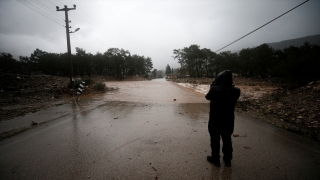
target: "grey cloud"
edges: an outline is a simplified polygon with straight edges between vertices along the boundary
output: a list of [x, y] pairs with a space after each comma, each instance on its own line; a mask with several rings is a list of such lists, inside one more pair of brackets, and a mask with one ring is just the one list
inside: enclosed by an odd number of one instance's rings
[[[72, 29], [79, 27], [80, 31], [71, 35], [71, 44], [73, 53], [75, 47], [80, 47], [91, 53], [103, 52], [112, 47], [124, 48], [132, 53], [151, 57], [154, 63], [154, 68], [161, 69], [167, 64], [179, 66], [171, 57], [173, 49], [183, 48], [192, 44], [198, 44], [202, 48], [208, 48], [214, 51], [228, 44], [304, 1], [297, 0], [284, 1], [268, 0], [225, 0], [192, 0], [186, 1], [176, 0], [159, 1], [155, 0], [143, 1], [93, 1], [85, 0], [81, 1], [69, 0], [43, 0], [42, 3], [55, 10], [55, 4], [61, 7], [66, 4], [70, 6], [75, 2], [77, 9], [69, 12]], [[0, 51], [10, 52], [16, 57], [20, 55], [30, 55], [35, 48], [57, 53], [66, 51], [66, 39], [65, 30], [62, 26], [63, 20], [60, 26], [37, 13], [15, 0], [0, 1]], [[309, 1], [300, 7], [223, 50], [239, 50], [243, 48], [257, 46], [263, 43], [274, 42], [317, 34], [320, 34], [320, 25], [319, 21], [320, 13], [320, 1]], [[64, 17], [64, 12], [56, 12], [52, 11], [51, 15], [60, 18]], [[35, 1], [26, 0], [31, 4]]]

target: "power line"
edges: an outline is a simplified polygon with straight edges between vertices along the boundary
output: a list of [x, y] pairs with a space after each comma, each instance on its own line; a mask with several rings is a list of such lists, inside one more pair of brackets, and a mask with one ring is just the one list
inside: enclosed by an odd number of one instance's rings
[[[87, 26], [81, 22], [79, 22], [81, 21], [76, 18], [72, 16], [74, 15], [69, 14], [71, 15], [68, 15], [75, 19], [79, 21], [78, 22], [87, 27], [89, 26]], [[49, 0], [46, 0], [55, 7], [56, 6], [58, 5], [54, 4]], [[62, 1], [58, 1], [61, 3], [62, 6], [64, 4], [60, 2]], [[47, 8], [52, 9], [50, 8], [46, 6]]]
[[61, 1], [57, 0], [59, 2], [62, 4], [63, 4]]
[[[90, 20], [89, 22], [86, 18], [85, 18], [76, 12], [74, 13], [81, 17], [81, 19], [85, 20], [88, 23], [92, 26], [96, 28], [94, 29], [90, 28], [94, 31], [98, 31], [108, 39], [112, 39], [113, 43], [115, 41], [120, 43], [121, 44], [117, 38], [115, 37], [110, 33], [105, 34], [107, 33], [103, 32], [106, 31], [108, 32], [108, 30], [107, 30], [102, 27], [101, 27], [99, 23], [98, 23], [84, 12], [83, 11], [79, 9], [77, 9], [91, 19]], [[74, 3], [72, 1], [68, 0], [70, 3]], [[94, 24], [93, 24], [90, 22], [96, 23], [96, 25]], [[97, 25], [96, 27], [97, 24], [99, 26], [97, 29]], [[59, 2], [61, 3], [60, 0]]]
[[256, 31], [263, 27], [279, 18], [284, 15], [300, 6], [305, 3], [309, 1], [310, 0], [306, 0], [306, 1], [300, 4], [286, 12], [270, 21], [267, 23], [254, 30], [238, 39], [227, 45], [220, 49], [214, 52], [218, 52], [223, 49], [240, 40]]
[[[91, 30], [93, 32], [98, 32], [98, 34], [97, 35], [102, 37], [105, 41], [109, 41], [116, 44], [121, 45], [122, 43], [112, 34], [99, 23], [84, 12], [80, 10], [78, 10], [82, 12], [80, 13], [75, 12], [71, 14], [69, 14], [70, 17], [74, 19], [79, 23]], [[62, 21], [60, 20], [65, 21], [63, 17], [56, 15], [58, 14], [51, 11], [54, 11], [53, 8], [48, 7], [48, 4], [44, 1], [34, 0], [30, 0], [29, 2], [26, 0], [16, 0], [20, 3], [26, 6], [36, 12], [56, 23], [61, 24], [58, 22]], [[54, 4], [49, 0], [47, 0], [51, 5], [56, 6], [56, 4]], [[62, 4], [65, 3], [58, 0], [57, 1]], [[72, 1], [68, 0], [70, 3], [74, 3]]]
[[36, 8], [40, 11], [48, 15], [52, 18], [53, 18], [58, 21], [62, 20], [63, 22], [63, 20], [58, 18], [55, 16], [54, 16], [41, 8], [42, 7], [39, 8], [36, 4], [32, 4], [32, 3], [25, 0], [23, 1], [26, 3], [27, 3], [32, 6]]
[[[93, 31], [97, 30], [100, 31], [101, 35], [103, 35], [103, 38], [111, 39], [105, 35], [107, 34], [104, 34], [101, 30], [96, 28], [97, 29], [91, 28], [95, 26], [88, 21], [84, 18], [82, 17], [80, 17], [81, 20], [80, 20], [72, 14], [78, 14], [76, 15], [80, 16], [77, 12], [73, 12], [75, 13], [70, 14], [70, 17], [74, 18], [76, 20], [84, 26], [88, 28]], [[83, 20], [87, 21], [91, 26], [87, 26], [82, 20]], [[60, 1], [57, 2], [61, 2], [59, 3], [64, 4]], [[52, 4], [50, 1], [49, 2]]]
[[[108, 30], [104, 29], [100, 24], [95, 21], [82, 11], [78, 9], [80, 11], [88, 17], [91, 19], [89, 20], [83, 16], [82, 17], [81, 13], [75, 12], [69, 15], [70, 17], [75, 19], [76, 20], [84, 26], [93, 31], [98, 32], [100, 36], [101, 36], [105, 39], [110, 41], [114, 43], [115, 42], [117, 42], [121, 44], [117, 38], [115, 37], [110, 33], [107, 33], [106, 35], [105, 31], [108, 32]], [[59, 1], [61, 0], [56, 0], [62, 5], [63, 5], [63, 2]], [[53, 5], [54, 5], [50, 0], [46, 0]], [[75, 15], [79, 16], [81, 20], [78, 19]], [[72, 1], [68, 0], [70, 3], [74, 4]], [[96, 28], [99, 26], [101, 28]], [[87, 25], [85, 24], [89, 24], [89, 26]], [[92, 24], [95, 23], [97, 24]]]
[[57, 16], [63, 20], [64, 20], [63, 16], [61, 16], [63, 15], [59, 16], [60, 14], [59, 13], [57, 14], [55, 10], [53, 9], [55, 8], [50, 8], [44, 4], [37, 0], [31, 0], [37, 2], [39, 5], [45, 8], [50, 11], [51, 11], [51, 13], [55, 15], [56, 16]]
[[25, 3], [21, 0], [19, 0], [21, 1], [17, 0], [18, 2], [27, 7], [30, 9], [31, 9], [41, 15], [45, 17], [55, 23], [59, 25], [60, 26], [62, 26], [62, 25], [58, 23], [60, 22], [58, 22], [54, 19], [52, 19], [46, 15], [41, 12], [40, 12], [35, 9], [31, 7], [27, 4]]
[[[85, 15], [93, 22], [97, 24], [102, 30], [105, 30], [102, 26], [101, 27], [99, 23], [98, 23], [92, 18], [83, 11], [82, 10], [78, 10], [80, 11]], [[116, 41], [118, 39], [116, 38], [111, 34], [110, 35], [113, 39], [114, 37]], [[71, 0], [68, 0], [68, 1], [72, 3]], [[84, 19], [83, 16], [82, 18]], [[89, 20], [88, 22], [90, 23]]]
[[36, 6], [34, 6], [36, 5], [28, 2], [29, 1], [24, 0], [23, 2], [28, 3], [30, 6], [34, 7], [43, 13], [48, 14], [46, 15], [52, 16], [50, 17], [56, 20], [59, 21], [62, 19], [59, 19], [56, 17], [48, 13], [42, 9]]
[[[92, 29], [92, 28], [88, 26], [81, 22], [81, 20], [80, 20], [72, 15], [73, 14], [69, 14], [69, 16], [73, 18], [78, 21], [78, 22], [84, 26], [85, 26]], [[56, 6], [56, 4], [54, 4], [49, 0], [47, 0], [48, 2], [54, 6]], [[61, 3], [62, 6], [64, 4], [60, 1], [58, 1]], [[48, 8], [50, 9], [49, 6]]]
[[[79, 22], [79, 23], [88, 28], [92, 30], [95, 30], [89, 26], [88, 26], [85, 24], [80, 20], [71, 14], [69, 16], [73, 18]], [[54, 4], [49, 0], [47, 1], [54, 6], [56, 6], [56, 4]], [[64, 4], [60, 1], [57, 2], [61, 3], [62, 6]], [[46, 7], [50, 9], [50, 8], [46, 6]]]
[[50, 0], [46, 0], [54, 6], [57, 6], [50, 1]]
[[[37, 1], [37, 4], [41, 6], [42, 7], [46, 8], [46, 10], [53, 11], [52, 13], [56, 16], [58, 16], [64, 21], [65, 21], [64, 18], [59, 16], [61, 14], [57, 13], [56, 13], [55, 9], [54, 11], [53, 8], [50, 8], [44, 4], [43, 4], [40, 2], [36, 0], [31, 0], [33, 1]], [[49, 2], [55, 6], [57, 6], [52, 3], [52, 2], [48, 1]]]

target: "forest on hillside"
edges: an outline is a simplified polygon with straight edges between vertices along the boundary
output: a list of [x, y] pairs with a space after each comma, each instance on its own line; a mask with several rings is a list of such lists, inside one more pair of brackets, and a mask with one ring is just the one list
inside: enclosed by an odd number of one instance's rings
[[[275, 50], [267, 44], [262, 44], [253, 48], [244, 48], [238, 53], [234, 53], [227, 51], [216, 53], [206, 48], [201, 49], [199, 45], [194, 44], [180, 49], [173, 49], [173, 58], [178, 61], [181, 67], [177, 71], [180, 76], [184, 76], [187, 75], [191, 77], [213, 77], [221, 71], [227, 69], [231, 70], [235, 73], [244, 77], [260, 77], [265, 78], [270, 77], [274, 77], [298, 81], [301, 83], [320, 79], [320, 72], [318, 69], [320, 66], [320, 46], [311, 44], [306, 41], [303, 46], [298, 47], [290, 46], [281, 50]], [[167, 64], [166, 74], [170, 68]]]
[[[103, 75], [115, 77], [118, 79], [122, 79], [127, 76], [138, 75], [143, 77], [148, 75], [153, 68], [153, 63], [151, 58], [134, 54], [132, 56], [128, 50], [116, 48], [110, 48], [103, 53], [98, 52], [95, 54], [87, 53], [84, 49], [76, 47], [76, 54], [72, 54], [73, 74], [75, 76], [80, 76]], [[19, 60], [14, 59], [10, 53], [2, 52], [0, 55], [0, 61], [1, 63], [0, 72], [6, 73], [27, 74], [25, 75], [38, 74], [44, 74], [56, 76], [69, 76], [70, 70], [70, 64], [67, 53], [60, 54], [56, 53], [51, 53], [37, 49], [29, 57], [20, 55]]]
[[[306, 42], [300, 47], [290, 46], [281, 50], [276, 50], [267, 44], [262, 44], [256, 47], [243, 49], [238, 53], [234, 53], [227, 51], [216, 53], [209, 49], [205, 48], [201, 49], [199, 45], [194, 44], [180, 49], [173, 49], [173, 58], [180, 64], [180, 68], [173, 70], [181, 77], [187, 76], [192, 77], [213, 77], [222, 70], [229, 69], [235, 73], [244, 77], [260, 77], [265, 78], [270, 77], [274, 77], [298, 81], [302, 83], [320, 79], [320, 72], [317, 67], [320, 67], [320, 46]], [[79, 76], [104, 75], [122, 79], [127, 76], [138, 75], [142, 77], [156, 76], [156, 71], [153, 67], [153, 63], [151, 58], [134, 54], [132, 56], [128, 50], [116, 48], [110, 48], [103, 53], [98, 52], [95, 54], [87, 53], [84, 49], [76, 47], [76, 54], [72, 54], [73, 68], [73, 76]], [[29, 75], [38, 73], [56, 76], [69, 76], [70, 72], [70, 65], [67, 53], [51, 53], [37, 49], [29, 57], [20, 55], [19, 60], [14, 59], [10, 53], [2, 52], [0, 55], [0, 72], [7, 73], [25, 74]], [[167, 65], [165, 74], [171, 74], [171, 67]]]

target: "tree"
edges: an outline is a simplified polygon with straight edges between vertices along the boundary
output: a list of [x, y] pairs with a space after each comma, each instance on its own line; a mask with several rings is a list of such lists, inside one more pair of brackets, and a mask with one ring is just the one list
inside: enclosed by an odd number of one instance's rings
[[167, 76], [171, 74], [171, 69], [169, 65], [170, 64], [167, 64], [165, 73]]
[[157, 78], [163, 78], [164, 76], [164, 71], [162, 70], [157, 70], [156, 74], [157, 72]]
[[273, 50], [268, 44], [262, 44], [254, 49], [254, 56], [255, 60], [257, 63], [257, 68], [256, 66], [259, 76], [263, 77], [267, 77], [268, 73], [270, 70], [274, 65], [272, 62]]
[[151, 72], [152, 67], [153, 69], [153, 64], [151, 58], [149, 57], [145, 58], [144, 60], [145, 74], [149, 74], [147, 73]]
[[254, 71], [253, 62], [253, 50], [249, 48], [244, 48], [246, 49], [242, 49], [239, 54], [239, 64], [240, 68], [239, 68], [241, 73], [243, 77], [246, 77], [253, 76], [253, 69]]
[[[173, 52], [174, 56], [172, 58], [177, 59], [181, 66], [180, 71], [181, 74], [184, 74], [186, 70], [187, 71], [188, 71], [190, 76], [193, 77], [202, 77], [204, 72], [205, 73], [209, 76], [209, 69], [211, 70], [211, 75], [213, 74], [214, 62], [214, 61], [216, 54], [214, 53], [209, 49], [200, 49], [199, 45], [194, 44], [187, 47], [182, 48], [184, 49], [174, 49]], [[211, 64], [210, 69], [209, 67]]]
[[175, 59], [177, 59], [179, 64], [180, 64], [180, 68], [179, 71], [182, 76], [184, 76], [188, 70], [186, 69], [188, 68], [187, 63], [186, 54], [184, 50], [185, 49], [174, 49], [173, 52], [174, 56], [171, 56]]
[[190, 76], [202, 77], [202, 72], [203, 58], [204, 60], [203, 55], [200, 49], [200, 46], [199, 46], [195, 44], [188, 47], [185, 47], [183, 50], [185, 54], [184, 56], [185, 56], [187, 67], [189, 71]]
[[154, 69], [152, 72], [152, 77], [153, 79], [157, 78], [157, 69]]
[[121, 54], [120, 49], [116, 48], [109, 48], [106, 53], [106, 56], [111, 60], [108, 68], [113, 67], [111, 70], [114, 75], [119, 79], [122, 79], [121, 68], [122, 63], [123, 65], [123, 60]]
[[236, 53], [231, 53], [231, 51], [225, 51], [220, 53], [219, 53], [218, 57], [217, 55], [218, 69], [219, 71], [228, 69], [231, 70], [233, 71], [231, 72], [238, 72], [239, 63], [238, 58], [238, 54]]
[[200, 50], [202, 51], [202, 55], [204, 62], [204, 67], [208, 78], [209, 77], [213, 77], [213, 72], [214, 72], [216, 68], [216, 64], [215, 60], [217, 56], [217, 54], [209, 49], [205, 48]]
[[48, 66], [47, 65], [47, 58], [44, 56], [48, 53], [37, 48], [31, 55], [30, 57], [31, 65], [32, 65], [31, 67], [31, 71], [47, 71]]
[[93, 64], [93, 74], [99, 75], [103, 75], [105, 71], [106, 67], [106, 61], [104, 61], [103, 54], [99, 52], [98, 52], [94, 55], [93, 56], [92, 60]]
[[132, 63], [131, 61], [133, 68], [132, 66], [132, 71], [134, 75], [144, 76], [145, 74], [145, 69], [144, 62], [145, 60], [144, 56], [140, 56], [135, 54], [133, 55], [132, 55], [131, 59]]
[[130, 69], [131, 67], [129, 66], [129, 62], [131, 59], [131, 55], [129, 51], [127, 50], [121, 49], [120, 51], [121, 57], [122, 62], [121, 60], [121, 62], [120, 69], [122, 77], [128, 76], [127, 75], [129, 71], [130, 73]]
[[18, 67], [18, 62], [14, 59], [12, 55], [9, 53], [2, 52], [0, 55], [0, 62], [1, 66], [0, 66], [2, 71], [5, 72], [7, 72], [18, 73], [19, 69], [18, 70], [19, 65]]
[[82, 49], [83, 48], [76, 47], [76, 54], [72, 56], [73, 62], [74, 75], [79, 76], [89, 75], [90, 76], [92, 74], [93, 66], [92, 58], [90, 58], [90, 54], [88, 54], [87, 55], [86, 50]]
[[22, 74], [26, 74], [30, 75], [31, 73], [31, 62], [29, 57], [25, 56], [19, 56], [19, 58], [21, 65], [22, 70]]

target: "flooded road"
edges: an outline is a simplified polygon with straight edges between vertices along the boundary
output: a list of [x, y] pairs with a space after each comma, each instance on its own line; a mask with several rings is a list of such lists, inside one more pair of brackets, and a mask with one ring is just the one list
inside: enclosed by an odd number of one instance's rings
[[105, 98], [112, 101], [121, 101], [138, 102], [142, 102], [147, 103], [145, 102], [156, 103], [208, 103], [203, 94], [199, 93], [195, 93], [195, 92], [189, 89], [180, 86], [174, 83], [169, 82], [164, 79], [158, 79], [150, 81], [140, 81], [137, 83], [136, 81], [126, 82], [107, 82], [106, 84], [108, 87], [119, 88], [119, 90], [114, 92], [108, 93]]
[[[125, 82], [107, 82], [107, 87], [117, 87], [118, 90], [107, 94], [93, 101], [87, 101], [83, 100], [78, 103], [60, 106], [42, 114], [39, 118], [54, 118], [54, 120], [5, 140], [0, 141], [0, 179], [318, 179], [320, 175], [320, 144], [238, 113], [236, 118], [235, 132], [239, 137], [233, 137], [234, 157], [231, 167], [224, 167], [218, 168], [206, 162], [206, 156], [210, 154], [209, 137], [207, 129], [209, 102], [205, 100], [204, 95], [192, 91], [161, 79], [161, 80]], [[37, 115], [24, 118], [37, 118]], [[59, 113], [64, 115], [58, 117]]]

